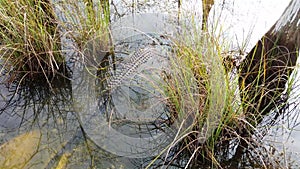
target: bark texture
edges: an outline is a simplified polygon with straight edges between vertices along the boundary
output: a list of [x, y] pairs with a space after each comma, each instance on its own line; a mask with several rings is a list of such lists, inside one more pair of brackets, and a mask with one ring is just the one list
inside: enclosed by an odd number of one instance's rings
[[206, 30], [207, 24], [209, 13], [211, 9], [214, 4], [214, 0], [202, 0], [202, 13], [203, 11], [202, 20], [202, 30]]
[[245, 112], [250, 119], [255, 123], [260, 121], [263, 115], [264, 115], [271, 111], [278, 103], [283, 92], [289, 76], [292, 72], [297, 60], [300, 43], [300, 0], [292, 0], [280, 18], [261, 39], [257, 43], [243, 61], [240, 68], [239, 81], [240, 93]]

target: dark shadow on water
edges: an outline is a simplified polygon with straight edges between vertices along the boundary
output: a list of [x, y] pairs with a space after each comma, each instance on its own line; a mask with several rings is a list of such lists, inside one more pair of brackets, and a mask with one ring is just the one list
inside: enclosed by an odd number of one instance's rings
[[[42, 133], [38, 151], [28, 164], [32, 168], [54, 168], [58, 166], [65, 157], [67, 159], [66, 168], [108, 168], [112, 167], [119, 168], [146, 168], [149, 164], [151, 168], [184, 168], [191, 158], [193, 159], [188, 168], [210, 168], [215, 165], [211, 159], [206, 158], [211, 155], [204, 145], [197, 142], [197, 135], [190, 134], [185, 140], [175, 145], [167, 154], [165, 153], [158, 157], [138, 158], [130, 158], [117, 156], [107, 152], [93, 142], [85, 132], [84, 127], [78, 118], [78, 112], [73, 111], [72, 84], [70, 78], [60, 76], [52, 77], [51, 88], [43, 78], [37, 78], [37, 81], [26, 80], [20, 84], [16, 83], [8, 87], [7, 85], [1, 83], [0, 122], [0, 132], [1, 138], [0, 143], [2, 144], [23, 133], [34, 130], [38, 130]], [[269, 168], [275, 168], [280, 165], [271, 160], [270, 163], [262, 162], [261, 157], [265, 160], [271, 157], [268, 150], [260, 146], [262, 135], [253, 135], [247, 138], [242, 138], [235, 133], [240, 127], [235, 128], [233, 127], [223, 131], [221, 140], [214, 140], [215, 145], [214, 158], [221, 164], [215, 168], [260, 168], [265, 165]], [[281, 117], [282, 113], [290, 111], [287, 103], [286, 106], [277, 111], [273, 112], [269, 119], [264, 125], [276, 125], [276, 119]], [[105, 79], [106, 72], [98, 71], [98, 90], [107, 85]], [[100, 65], [100, 68], [106, 68], [110, 64], [104, 60]], [[110, 102], [104, 99], [109, 94], [103, 96], [99, 100]], [[283, 97], [282, 103], [286, 103], [286, 97]], [[105, 112], [106, 108], [99, 110]], [[197, 148], [197, 154], [193, 153]], [[99, 105], [104, 105], [102, 101]], [[241, 126], [246, 124], [240, 124]]]
[[[66, 168], [127, 168], [134, 169], [145, 168], [151, 164], [151, 168], [185, 168], [191, 157], [193, 159], [188, 168], [218, 168], [261, 168], [266, 166], [268, 168], [276, 168], [281, 165], [272, 159], [272, 155], [267, 147], [262, 146], [262, 136], [260, 131], [246, 138], [242, 138], [236, 133], [244, 124], [232, 124], [232, 128], [229, 127], [222, 131], [222, 137], [218, 140], [213, 140], [215, 144], [214, 155], [215, 160], [219, 162], [219, 166], [215, 164], [212, 160], [207, 158], [211, 155], [204, 145], [197, 142], [197, 135], [190, 134], [187, 138], [170, 149], [167, 155], [164, 152], [160, 157], [136, 158], [129, 158], [117, 156], [107, 152], [93, 142], [85, 132], [83, 127], [78, 117], [78, 112], [73, 111], [72, 84], [71, 77], [60, 76], [51, 77], [51, 88], [45, 79], [39, 78], [35, 81], [26, 79], [21, 83], [15, 83], [10, 86], [2, 83], [0, 89], [1, 93], [0, 108], [0, 143], [2, 144], [23, 133], [34, 130], [41, 132], [41, 141], [38, 147], [38, 151], [28, 164], [29, 168], [56, 168], [65, 158], [67, 159]], [[267, 120], [263, 122], [262, 126], [269, 126], [276, 125], [277, 120], [284, 115], [288, 116], [290, 112], [297, 107], [296, 103], [287, 103], [288, 96], [284, 96], [278, 103], [284, 105], [272, 113]], [[106, 71], [98, 71], [98, 85], [97, 89], [101, 92], [101, 88], [105, 88], [106, 84]], [[100, 68], [107, 68], [109, 65], [108, 59], [100, 64]], [[108, 94], [102, 96], [102, 101], [110, 102], [108, 100], [103, 100]], [[193, 153], [197, 148], [197, 154]], [[98, 111], [105, 111], [105, 108]], [[103, 105], [103, 102], [99, 103], [99, 105]]]
[[43, 74], [36, 75], [34, 80], [25, 77], [21, 82], [15, 81], [9, 85], [5, 82], [0, 84], [1, 86], [1, 93], [2, 97], [1, 104], [1, 111], [0, 116], [5, 116], [6, 115], [16, 119], [13, 123], [17, 126], [21, 127], [25, 123], [32, 122], [32, 125], [38, 121], [39, 116], [42, 116], [45, 111], [49, 112], [48, 116], [53, 115], [64, 115], [66, 110], [62, 110], [61, 107], [66, 107], [71, 104], [71, 84], [69, 79], [64, 76], [57, 75], [51, 78], [51, 83], [50, 85]]
[[[78, 127], [77, 119], [71, 108], [72, 107], [71, 90], [71, 83], [69, 79], [64, 76], [57, 75], [51, 78], [51, 85], [41, 73], [41, 76], [34, 79], [36, 80], [29, 79], [24, 79], [20, 82], [15, 81], [15, 82], [9, 85], [2, 82], [0, 88], [1, 92], [0, 113], [0, 124], [1, 144], [9, 141], [13, 138], [18, 136], [18, 135], [32, 131], [38, 131], [41, 135], [41, 142], [38, 146], [38, 151], [28, 165], [34, 168], [45, 167], [45, 162], [52, 157], [54, 152], [50, 150], [59, 150], [64, 142], [70, 139]], [[39, 161], [39, 157], [45, 157], [44, 161]], [[34, 163], [40, 163], [38, 165]]]

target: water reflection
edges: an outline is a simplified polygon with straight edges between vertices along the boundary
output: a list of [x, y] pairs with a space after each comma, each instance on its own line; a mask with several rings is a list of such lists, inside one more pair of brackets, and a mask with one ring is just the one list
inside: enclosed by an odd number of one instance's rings
[[[125, 45], [126, 40], [122, 43], [122, 50], [116, 44], [115, 48], [123, 52], [119, 55], [116, 49], [114, 54], [115, 60], [121, 63], [111, 63], [112, 67], [105, 70], [112, 70], [104, 73], [95, 69], [87, 71], [85, 67], [79, 63], [75, 73], [80, 78], [74, 77], [76, 79], [73, 84], [73, 94], [82, 123], [83, 128], [87, 134], [97, 145], [114, 154], [129, 157], [143, 157], [154, 156], [161, 152], [162, 148], [167, 147], [174, 132], [169, 126], [163, 126], [158, 122], [166, 121], [165, 118], [169, 116], [164, 97], [158, 87], [158, 83], [162, 83], [158, 75], [163, 67], [167, 64], [168, 59], [168, 55], [162, 54], [158, 55], [152, 40], [151, 44], [147, 44], [148, 41], [141, 41], [144, 37], [140, 35], [140, 43], [136, 43], [136, 46], [132, 45]], [[105, 78], [107, 86], [102, 89], [97, 89], [102, 92], [99, 94], [95, 93], [97, 77], [96, 79], [91, 72], [102, 74], [110, 74]], [[151, 45], [151, 48], [141, 48], [140, 44], [147, 45]], [[157, 44], [160, 49], [163, 49], [163, 45]], [[131, 53], [141, 49], [142, 51], [133, 54]], [[103, 58], [107, 61], [112, 61], [113, 59]], [[129, 54], [125, 57], [127, 50]], [[129, 46], [131, 47], [125, 48], [123, 46]], [[149, 35], [145, 36], [150, 39]]]
[[88, 168], [92, 166], [99, 168], [103, 168], [114, 167], [121, 168], [124, 162], [121, 162], [110, 154], [106, 153], [90, 141], [89, 141], [82, 128], [78, 115], [74, 110], [74, 103], [72, 97], [72, 90], [70, 78], [63, 76], [56, 76], [51, 80], [51, 88], [43, 77], [38, 78], [40, 81], [27, 81], [21, 84], [17, 83], [8, 87], [5, 83], [1, 83], [1, 91], [0, 134], [0, 168], [56, 168], [60, 167], [65, 168]]
[[[168, 59], [161, 57], [161, 60], [148, 58], [140, 65], [139, 69], [135, 69], [136, 73], [121, 71], [127, 66], [134, 67], [133, 63], [141, 53], [134, 55], [134, 51], [140, 48], [145, 49], [149, 43], [152, 47], [149, 53], [156, 56], [161, 56], [155, 50], [164, 49], [166, 53], [170, 52], [168, 38], [152, 32], [147, 34], [118, 27], [119, 32], [114, 32], [115, 38], [114, 51], [108, 51], [92, 54], [97, 56], [96, 65], [85, 65], [83, 61], [74, 63], [71, 82], [68, 78], [58, 76], [53, 79], [50, 89], [46, 81], [27, 81], [23, 85], [18, 84], [8, 87], [2, 83], [0, 87], [0, 168], [8, 168], [8, 164], [2, 161], [21, 158], [17, 155], [24, 151], [28, 152], [29, 156], [22, 164], [27, 168], [73, 168], [144, 168], [150, 164], [155, 157], [147, 157], [155, 155], [168, 148], [178, 126], [172, 127], [174, 123], [171, 110], [161, 91], [157, 90], [155, 83], [162, 83], [161, 78], [154, 76], [161, 73], [162, 69], [156, 65], [168, 66]], [[270, 152], [257, 146], [263, 143], [260, 136], [250, 139], [254, 144], [245, 144], [233, 131], [239, 129], [231, 129], [234, 130], [224, 134], [225, 141], [216, 143], [215, 159], [221, 162], [220, 166], [226, 168], [240, 168], [262, 166], [261, 158], [271, 158], [267, 155], [260, 152]], [[187, 143], [180, 142], [165, 154], [161, 155], [150, 168], [184, 168], [192, 156], [194, 158], [190, 168], [211, 168], [212, 161], [203, 158], [201, 153], [193, 156], [194, 152], [186, 149]], [[141, 25], [149, 29], [149, 21], [155, 18], [164, 24], [170, 22], [161, 16], [156, 17], [148, 14], [149, 20], [144, 20]], [[22, 144], [34, 148], [30, 150], [20, 149], [14, 155], [7, 152], [14, 151], [7, 143], [19, 148], [19, 143], [22, 139]], [[189, 135], [187, 142], [196, 147], [202, 148], [201, 143], [197, 142], [197, 133]], [[276, 168], [278, 165], [271, 162], [265, 166]], [[127, 25], [126, 19], [115, 25]], [[140, 16], [136, 16], [133, 22], [144, 18]], [[154, 32], [161, 29], [156, 24]], [[291, 119], [297, 118], [298, 114], [296, 113]], [[93, 39], [96, 44], [101, 41]], [[166, 33], [173, 34], [172, 30]], [[135, 145], [137, 149], [132, 150]], [[3, 152], [9, 154], [4, 156]], [[71, 57], [81, 57], [76, 55]], [[109, 152], [106, 147], [110, 147]], [[121, 138], [119, 133], [123, 134]], [[168, 27], [164, 25], [160, 27]], [[145, 62], [147, 66], [143, 66]], [[166, 133], [170, 135], [162, 135]]]
[[[24, 133], [27, 133], [33, 131], [39, 133], [38, 137], [40, 141], [31, 146], [37, 147], [31, 160], [21, 165], [27, 165], [27, 167], [44, 168], [52, 157], [59, 151], [61, 150], [64, 144], [63, 143], [70, 140], [78, 129], [78, 123], [75, 114], [71, 111], [70, 106], [72, 105], [71, 98], [71, 84], [69, 80], [61, 76], [55, 76], [51, 82], [51, 88], [44, 77], [40, 77], [35, 81], [25, 80], [21, 83], [16, 83], [7, 87], [5, 83], [1, 83], [1, 92], [2, 98], [1, 103], [0, 122], [1, 144], [5, 150], [6, 145], [2, 143], [10, 144], [16, 141], [11, 141], [11, 139]], [[11, 154], [13, 159], [20, 152], [16, 152], [16, 154]], [[36, 139], [37, 134], [34, 134], [32, 140]], [[5, 165], [2, 161], [0, 165]], [[10, 166], [2, 166], [6, 168]], [[30, 143], [31, 138], [28, 138]]]

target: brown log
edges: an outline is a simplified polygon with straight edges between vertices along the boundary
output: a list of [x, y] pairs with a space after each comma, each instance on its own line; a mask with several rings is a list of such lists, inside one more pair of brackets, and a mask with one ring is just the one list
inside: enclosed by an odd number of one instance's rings
[[292, 72], [297, 60], [300, 43], [300, 0], [292, 0], [280, 18], [262, 38], [257, 43], [246, 57], [240, 66], [239, 83], [240, 93], [246, 116], [251, 117], [252, 120], [255, 119], [255, 123], [259, 122], [264, 115], [271, 111], [277, 104], [283, 92], [289, 76]]

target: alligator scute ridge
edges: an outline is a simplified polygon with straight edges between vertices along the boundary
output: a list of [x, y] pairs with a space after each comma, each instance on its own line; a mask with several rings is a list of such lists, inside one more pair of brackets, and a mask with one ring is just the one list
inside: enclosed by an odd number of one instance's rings
[[138, 67], [145, 63], [151, 58], [157, 56], [162, 56], [157, 50], [155, 47], [145, 47], [147, 48], [139, 49], [133, 53], [128, 61], [124, 63], [120, 63], [120, 68], [116, 72], [108, 81], [108, 86], [110, 90], [114, 90], [115, 89], [122, 84], [124, 80], [137, 71]]

